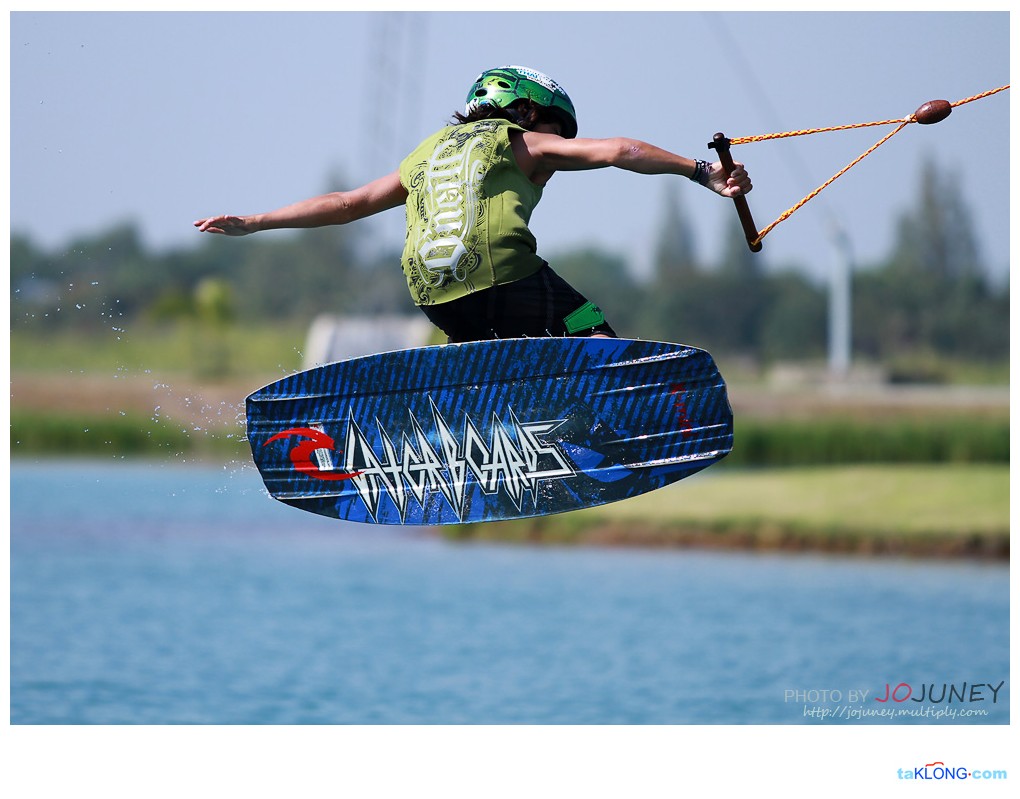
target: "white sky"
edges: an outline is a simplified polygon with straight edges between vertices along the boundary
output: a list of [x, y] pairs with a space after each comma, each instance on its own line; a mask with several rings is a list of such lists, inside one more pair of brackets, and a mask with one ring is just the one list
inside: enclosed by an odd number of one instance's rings
[[[268, 210], [329, 189], [346, 188], [393, 169], [405, 153], [459, 108], [475, 75], [486, 67], [516, 62], [543, 70], [562, 83], [576, 104], [582, 136], [630, 135], [696, 158], [712, 156], [706, 145], [716, 131], [738, 136], [902, 118], [931, 98], [953, 102], [1010, 83], [1008, 12], [461, 12], [327, 12], [60, 12], [11, 14], [11, 228], [48, 247], [65, 245], [122, 221], [135, 220], [149, 245], [161, 248], [198, 244], [192, 220], [218, 212], [245, 213]], [[1009, 273], [1009, 91], [959, 107], [935, 127], [909, 126], [766, 237], [763, 256], [770, 265], [793, 262], [823, 276], [836, 260], [829, 228], [834, 221], [848, 234], [859, 264], [887, 254], [901, 213], [910, 208], [923, 159], [932, 158], [958, 178], [988, 263], [1001, 277]], [[639, 267], [647, 264], [671, 178], [602, 171], [557, 175], [532, 220], [543, 255], [590, 243], [627, 256]], [[756, 186], [748, 200], [760, 229], [883, 137], [888, 126], [734, 146], [733, 156], [746, 163]], [[698, 229], [698, 250], [708, 258], [718, 253], [733, 204], [680, 180], [681, 206]], [[397, 246], [404, 223], [399, 208], [364, 226], [382, 241]]]

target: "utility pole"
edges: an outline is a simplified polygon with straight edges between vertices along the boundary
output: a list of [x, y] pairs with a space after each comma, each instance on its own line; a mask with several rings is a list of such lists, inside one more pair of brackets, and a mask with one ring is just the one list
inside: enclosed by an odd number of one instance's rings
[[848, 375], [851, 363], [852, 319], [852, 290], [853, 258], [851, 242], [839, 223], [833, 220], [830, 233], [836, 256], [835, 265], [830, 274], [828, 328], [828, 369], [831, 378], [843, 379]]

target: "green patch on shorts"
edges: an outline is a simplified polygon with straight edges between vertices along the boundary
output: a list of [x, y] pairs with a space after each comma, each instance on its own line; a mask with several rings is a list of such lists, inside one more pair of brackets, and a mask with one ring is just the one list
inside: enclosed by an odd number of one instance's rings
[[605, 322], [605, 317], [601, 309], [593, 303], [589, 301], [574, 311], [567, 315], [564, 319], [564, 324], [568, 333], [573, 334], [583, 330], [595, 327]]

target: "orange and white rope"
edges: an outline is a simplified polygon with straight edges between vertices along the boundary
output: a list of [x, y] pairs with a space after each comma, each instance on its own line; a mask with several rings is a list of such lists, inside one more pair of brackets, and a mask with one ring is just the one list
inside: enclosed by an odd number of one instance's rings
[[[731, 145], [758, 142], [825, 132], [841, 131], [875, 126], [895, 124], [899, 126], [824, 183], [782, 214], [773, 222], [760, 231], [757, 237], [751, 244], [756, 246], [773, 229], [856, 165], [908, 125], [917, 122], [913, 113], [905, 118], [810, 129], [743, 137], [733, 137], [729, 139]], [[1011, 88], [1009, 84], [966, 98], [949, 104], [954, 108], [1001, 92]]]

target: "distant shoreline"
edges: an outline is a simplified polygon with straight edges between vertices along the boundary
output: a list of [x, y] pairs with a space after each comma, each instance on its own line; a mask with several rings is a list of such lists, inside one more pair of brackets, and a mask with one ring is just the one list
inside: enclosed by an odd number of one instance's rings
[[1009, 563], [1009, 533], [980, 532], [968, 535], [949, 533], [914, 536], [849, 529], [841, 531], [817, 532], [779, 526], [768, 520], [729, 529], [722, 529], [678, 523], [660, 523], [637, 519], [604, 520], [579, 529], [577, 523], [560, 521], [555, 516], [439, 529], [437, 534], [450, 541], [521, 544], [548, 546], [626, 548], [635, 549], [763, 552], [952, 560], [968, 560]]
[[[1010, 552], [1008, 510], [1008, 466], [985, 467], [975, 466], [937, 467], [910, 466], [891, 469], [887, 467], [832, 467], [810, 470], [812, 477], [836, 487], [826, 503], [835, 506], [837, 517], [847, 496], [869, 492], [860, 485], [890, 484], [900, 480], [931, 487], [933, 497], [946, 497], [945, 483], [960, 484], [960, 493], [973, 499], [973, 505], [960, 508], [958, 498], [948, 497], [947, 508], [935, 508], [936, 522], [928, 520], [912, 527], [906, 521], [917, 521], [916, 512], [886, 510], [883, 525], [858, 514], [853, 523], [836, 523], [819, 517], [803, 505], [793, 505], [780, 495], [777, 506], [764, 505], [752, 497], [764, 478], [790, 486], [793, 493], [805, 491], [805, 476], [796, 470], [772, 470], [766, 473], [723, 472], [713, 480], [697, 475], [681, 483], [622, 502], [566, 513], [513, 520], [430, 527], [429, 534], [451, 543], [492, 543], [557, 548], [589, 547], [675, 551], [679, 550], [840, 555], [865, 557], [950, 560], [1008, 564]], [[109, 460], [95, 454], [22, 453], [11, 458], [11, 464], [38, 464], [56, 460], [80, 460], [91, 464]], [[192, 455], [171, 462], [180, 467], [223, 464], [223, 457]], [[163, 458], [139, 457], [117, 458], [111, 463], [172, 463]], [[750, 497], [751, 510], [723, 502], [720, 497]], [[974, 485], [988, 486], [994, 498], [980, 497]], [[254, 469], [245, 457], [230, 461]], [[253, 501], [276, 502], [267, 495], [259, 495]], [[994, 499], [996, 492], [1007, 494], [1005, 501]], [[906, 493], [919, 493], [908, 486]]]
[[558, 545], [821, 553], [1009, 562], [1009, 464], [886, 464], [754, 469], [717, 468], [632, 499], [563, 514], [445, 528], [441, 535], [452, 540], [483, 540]]

